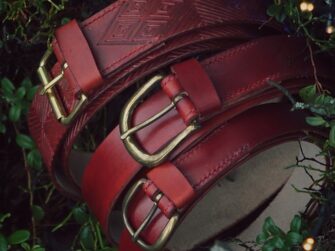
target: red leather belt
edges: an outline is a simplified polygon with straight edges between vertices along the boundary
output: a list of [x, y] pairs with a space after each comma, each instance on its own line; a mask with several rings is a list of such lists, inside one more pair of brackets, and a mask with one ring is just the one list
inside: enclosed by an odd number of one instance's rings
[[271, 23], [266, 23], [262, 29], [258, 29], [266, 20], [265, 11], [267, 2], [261, 1], [254, 3], [248, 2], [241, 4], [231, 0], [194, 1], [190, 0], [182, 1], [119, 1], [106, 8], [79, 25], [74, 21], [58, 29], [53, 44], [53, 51], [57, 58], [57, 62], [53, 69], [52, 74], [48, 74], [46, 67], [51, 51], [47, 52], [39, 70], [43, 82], [46, 95], [36, 95], [30, 111], [29, 122], [30, 130], [40, 149], [45, 163], [52, 174], [57, 169], [57, 176], [53, 180], [60, 187], [66, 187], [67, 193], [73, 196], [79, 196], [78, 188], [72, 183], [70, 175], [64, 177], [63, 172], [67, 174], [68, 157], [76, 137], [92, 116], [108, 102], [114, 99], [122, 91], [134, 83], [159, 70], [175, 62], [191, 56], [198, 56], [224, 49], [259, 36], [279, 33]]
[[[110, 215], [120, 200], [124, 200], [124, 219], [128, 229], [138, 242], [146, 249], [150, 249], [147, 243], [154, 244], [155, 250], [165, 243], [158, 237], [167, 235], [164, 229], [171, 229], [177, 218], [183, 218], [190, 208], [218, 178], [242, 161], [272, 144], [277, 144], [282, 141], [301, 138], [302, 132], [312, 131], [304, 124], [304, 113], [290, 113], [288, 105], [264, 105], [260, 108], [250, 109], [263, 103], [279, 101], [274, 98], [282, 95], [267, 84], [268, 79], [279, 81], [293, 93], [313, 80], [313, 71], [303, 52], [304, 42], [300, 39], [276, 36], [256, 40], [233, 48], [206, 59], [200, 64], [192, 59], [170, 67], [175, 74], [165, 77], [161, 85], [163, 90], [150, 97], [137, 108], [132, 118], [133, 125], [137, 125], [156, 114], [180, 93], [185, 92], [189, 94], [176, 104], [177, 109], [170, 112], [155, 123], [137, 132], [136, 139], [126, 143], [127, 138], [121, 136], [128, 133], [123, 129], [116, 128], [97, 149], [84, 173], [82, 187], [85, 200], [102, 224], [107, 233], [111, 233]], [[155, 167], [150, 169], [144, 167], [151, 163], [143, 163], [141, 158], [131, 151], [139, 145], [149, 153], [156, 153], [173, 137], [190, 126], [195, 121], [203, 126], [196, 133], [186, 139], [180, 147], [174, 148], [170, 157], [172, 161], [157, 165], [156, 158], [151, 159]], [[135, 195], [131, 194], [124, 199], [123, 192], [129, 189], [128, 184], [133, 184], [133, 179], [146, 175], [149, 179], [138, 184], [143, 185], [146, 195], [142, 191], [142, 199], [138, 201], [137, 196], [130, 208], [128, 200]], [[146, 227], [145, 231], [136, 233], [135, 229], [143, 230], [140, 223], [145, 222], [151, 207], [155, 202], [161, 211], [154, 218], [153, 224]], [[320, 61], [319, 74], [326, 84], [330, 79], [325, 66]], [[244, 122], [233, 122], [245, 117]], [[163, 193], [157, 203], [157, 194]], [[254, 59], [258, 57], [262, 59], [256, 63]], [[134, 189], [141, 190], [136, 184]], [[124, 126], [121, 118], [120, 127]], [[232, 132], [228, 131], [231, 125]], [[130, 100], [131, 105], [135, 102]]]
[[[281, 142], [300, 138], [309, 133], [316, 133], [304, 123], [304, 112], [289, 112], [289, 106], [282, 101], [282, 94], [268, 84], [268, 79], [279, 82], [293, 93], [314, 81], [314, 73], [304, 41], [298, 38], [276, 35], [277, 31], [270, 22], [262, 29], [257, 29], [264, 20], [265, 2], [252, 3], [248, 1], [239, 4], [234, 1], [186, 1], [177, 0], [173, 1], [119, 1], [103, 10], [80, 25], [74, 21], [57, 30], [53, 47], [57, 60], [52, 72], [53, 81], [46, 68], [47, 59], [52, 52], [48, 51], [39, 69], [45, 95], [36, 95], [30, 112], [29, 121], [30, 130], [39, 147], [55, 183], [69, 195], [78, 196], [79, 186], [84, 198], [112, 241], [118, 242], [117, 233], [113, 228], [112, 215], [122, 202], [123, 219], [125, 226], [119, 250], [135, 250], [140, 248], [147, 250], [161, 250], [178, 225], [213, 185], [217, 179], [255, 154]], [[109, 101], [115, 99], [119, 93], [139, 80], [142, 85], [125, 105], [121, 113], [120, 124], [111, 132], [97, 149], [83, 173], [83, 177], [76, 180], [74, 173], [68, 165], [68, 159], [75, 138], [93, 115]], [[318, 76], [325, 86], [330, 86], [334, 80], [328, 62], [317, 57], [316, 61]], [[159, 84], [161, 89], [152, 94]], [[157, 72], [164, 68], [163, 74]], [[170, 66], [170, 71], [164, 67]], [[144, 79], [149, 79], [144, 85]]]

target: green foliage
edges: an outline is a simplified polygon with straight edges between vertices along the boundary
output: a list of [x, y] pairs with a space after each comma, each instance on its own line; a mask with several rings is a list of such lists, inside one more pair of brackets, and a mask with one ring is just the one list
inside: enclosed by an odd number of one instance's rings
[[[72, 251], [88, 250], [92, 251], [103, 250], [112, 250], [107, 244], [103, 237], [97, 222], [89, 215], [85, 206], [77, 206], [73, 209], [72, 203], [56, 192], [43, 166], [41, 156], [35, 143], [29, 135], [26, 121], [29, 107], [38, 88], [38, 81], [35, 71], [42, 55], [53, 37], [55, 27], [68, 22], [73, 18], [83, 19], [112, 2], [102, 0], [90, 1], [76, 0], [72, 1], [64, 0], [0, 0], [0, 55], [1, 59], [0, 70], [0, 140], [2, 144], [2, 150], [0, 157], [2, 175], [0, 177], [1, 186], [7, 188], [0, 191], [1, 200], [7, 203], [2, 204], [0, 210], [10, 211], [11, 214], [0, 215], [0, 251], [9, 250], [44, 251], [50, 243], [49, 239], [55, 237], [45, 234], [54, 229], [54, 234], [70, 231], [73, 236]], [[59, 224], [55, 224], [70, 212], [70, 216]], [[87, 237], [89, 241], [82, 240], [80, 236]], [[20, 207], [29, 209], [22, 213]]]
[[[331, 161], [327, 164], [320, 163], [314, 158], [307, 158], [302, 152], [303, 159], [297, 159], [297, 163], [292, 167], [302, 167], [312, 180], [313, 183], [311, 187], [299, 189], [293, 185], [293, 188], [298, 192], [309, 194], [312, 201], [319, 203], [321, 208], [319, 216], [316, 217], [317, 224], [314, 224], [319, 230], [327, 226], [324, 222], [330, 221], [334, 217], [330, 215], [335, 212], [335, 207], [330, 209], [331, 205], [335, 205], [334, 201], [335, 196], [331, 197], [335, 186], [335, 171], [334, 167], [335, 151], [335, 99], [328, 91], [323, 89], [320, 83], [307, 86], [300, 90], [299, 95], [300, 102], [296, 101], [294, 97], [287, 90], [277, 83], [270, 81], [268, 83], [277, 88], [287, 96], [293, 105], [292, 110], [305, 110], [309, 111], [311, 115], [306, 117], [306, 123], [322, 131], [323, 135], [329, 136], [317, 144], [324, 146], [319, 155], [327, 157]], [[285, 238], [282, 236], [277, 236], [276, 241], [281, 237], [286, 244], [283, 250], [290, 245], [293, 247], [299, 243], [307, 236], [305, 232], [300, 232], [303, 228], [299, 219], [296, 216], [291, 223], [291, 230], [287, 233]], [[258, 235], [258, 243], [262, 243], [264, 250], [275, 250], [280, 245], [278, 241], [276, 245], [269, 241], [269, 233], [265, 232]], [[323, 250], [323, 246], [332, 247], [328, 250], [333, 250], [334, 246], [330, 240], [325, 240], [321, 237], [314, 250]], [[300, 164], [305, 160], [313, 161], [325, 166], [325, 170], [321, 170], [308, 165]], [[314, 171], [319, 173], [319, 178], [315, 180], [309, 173], [309, 171]], [[270, 219], [266, 224], [272, 225]]]
[[[21, 127], [22, 127], [22, 123], [25, 123], [27, 112], [33, 97], [37, 90], [37, 86], [33, 86], [30, 79], [26, 78], [22, 81], [18, 87], [15, 87], [11, 80], [7, 78], [1, 78], [0, 101], [0, 111], [2, 111], [0, 114], [0, 133], [6, 133], [7, 129], [7, 124], [12, 122], [15, 126], [16, 130]], [[36, 145], [29, 135], [20, 133], [18, 130], [16, 133], [15, 140], [18, 146], [27, 151], [27, 160], [29, 166], [35, 168], [40, 169], [42, 165], [42, 161], [41, 156], [39, 152], [36, 147]]]
[[6, 122], [17, 122], [25, 118], [28, 111], [28, 107], [29, 107], [33, 97], [37, 90], [37, 87], [32, 85], [30, 79], [26, 78], [22, 81], [18, 87], [15, 87], [11, 80], [5, 77], [1, 79], [0, 94], [0, 112], [1, 110], [0, 117], [0, 133], [5, 133], [7, 129], [6, 126]]
[[29, 240], [30, 236], [30, 232], [26, 230], [18, 230], [13, 233], [7, 238], [9, 244], [11, 245], [15, 245], [23, 243], [28, 240]]
[[89, 214], [86, 205], [79, 205], [74, 207], [70, 213], [58, 224], [54, 227], [52, 231], [55, 232], [61, 229], [67, 224], [72, 221], [74, 221], [81, 226], [78, 232], [73, 241], [72, 246], [72, 250], [80, 251], [74, 247], [79, 247], [84, 251], [94, 250], [99, 251], [105, 250], [106, 251], [110, 250], [111, 251], [114, 249], [108, 245], [106, 239], [105, 241], [103, 237], [102, 231], [98, 222], [93, 216]]
[[[334, 33], [330, 35], [326, 33], [326, 26], [329, 22], [329, 17], [330, 13], [320, 13], [320, 9], [331, 9], [332, 1], [315, 1], [315, 10], [310, 12], [302, 12], [299, 8], [300, 0], [274, 0], [272, 5], [269, 6], [266, 13], [271, 17], [275, 18], [279, 22], [283, 24], [285, 28], [294, 30], [296, 33], [304, 35], [307, 38], [312, 41], [317, 45], [324, 51], [330, 51], [335, 49], [335, 35]], [[323, 29], [320, 33], [320, 28]]]
[[[29, 1], [23, 0], [9, 1], [1, 1], [0, 14], [5, 17], [2, 21], [7, 29], [6, 35], [2, 39], [2, 46], [5, 47], [7, 43], [14, 39], [21, 43], [40, 43], [51, 38], [53, 35], [54, 25], [57, 25], [56, 19], [57, 15], [63, 10], [68, 0], [56, 0], [55, 2], [52, 0], [33, 0]], [[33, 25], [40, 22], [40, 26]], [[41, 20], [43, 20], [41, 24]]]
[[38, 221], [44, 220], [43, 219], [45, 215], [44, 209], [41, 207], [37, 205], [33, 205], [32, 210], [32, 216]]
[[[293, 105], [292, 110], [308, 110], [311, 114], [306, 117], [306, 123], [317, 128], [317, 130], [328, 133], [328, 137], [324, 140], [319, 140], [318, 144], [324, 146], [319, 155], [327, 157], [331, 160], [330, 165], [325, 163], [326, 169], [325, 171], [301, 164], [303, 160], [307, 159], [311, 161], [318, 161], [313, 158], [307, 158], [303, 153], [303, 159], [301, 160], [297, 158], [297, 163], [292, 166], [303, 168], [312, 180], [313, 185], [310, 187], [299, 189], [293, 186], [296, 191], [306, 193], [311, 196], [311, 201], [317, 202], [322, 209], [331, 202], [328, 194], [327, 189], [319, 189], [326, 186], [331, 190], [335, 187], [335, 174], [333, 165], [334, 161], [335, 141], [335, 98], [327, 91], [322, 89], [322, 85], [317, 78], [317, 70], [314, 65], [313, 53], [315, 52], [310, 44], [314, 42], [321, 50], [331, 54], [335, 48], [335, 33], [327, 34], [326, 27], [331, 24], [334, 24], [332, 18], [334, 18], [332, 11], [334, 10], [333, 1], [311, 1], [314, 5], [314, 10], [310, 11], [301, 11], [299, 6], [302, 1], [294, 0], [274, 0], [272, 5], [268, 8], [267, 13], [270, 17], [283, 25], [283, 29], [305, 37], [311, 54], [311, 60], [315, 73], [315, 84], [310, 85], [300, 90], [299, 95], [300, 100], [298, 101], [284, 88], [279, 84], [269, 80], [269, 84], [277, 88], [285, 94]], [[282, 234], [276, 234], [263, 231], [258, 237], [258, 243], [263, 244], [262, 250], [300, 250], [301, 241], [306, 237], [306, 232], [301, 232], [304, 228], [300, 217], [295, 216], [291, 223], [290, 231], [283, 236]], [[328, 236], [326, 233], [317, 243], [314, 250], [333, 250], [335, 246], [323, 243], [332, 243], [333, 236]], [[320, 214], [316, 219], [318, 223], [313, 225], [318, 227], [318, 229], [327, 228], [326, 222], [331, 221], [331, 211], [328, 212], [328, 217], [321, 209]], [[308, 173], [312, 170], [318, 172], [320, 177], [316, 180]], [[272, 225], [271, 220], [267, 219], [264, 225], [268, 224]], [[314, 234], [318, 232], [314, 229]], [[327, 235], [329, 239], [324, 239]], [[328, 249], [323, 249], [325, 245]]]
[[[48, 240], [42, 232], [52, 231], [53, 235], [63, 231], [69, 226], [76, 225], [78, 231], [72, 241], [72, 250], [116, 251], [107, 245], [97, 221], [90, 215], [84, 205], [74, 206], [56, 193], [55, 189], [48, 179], [42, 166], [41, 156], [27, 129], [26, 118], [30, 104], [37, 89], [38, 80], [32, 74], [35, 70], [47, 44], [51, 41], [55, 27], [68, 22], [73, 17], [83, 19], [111, 2], [100, 0], [91, 1], [44, 0], [0, 0], [0, 16], [1, 22], [0, 45], [0, 56], [2, 61], [0, 65], [0, 136], [5, 157], [15, 152], [16, 159], [2, 161], [5, 175], [11, 171], [16, 174], [3, 180], [11, 183], [3, 184], [17, 195], [17, 188], [22, 193], [20, 206], [30, 206], [30, 213], [24, 217], [24, 226], [20, 225], [20, 220], [14, 220], [21, 215], [15, 214], [15, 206], [10, 205], [11, 200], [5, 199], [11, 210], [11, 214], [0, 214], [0, 251], [14, 250], [37, 251], [44, 251]], [[312, 31], [311, 27], [318, 23], [325, 23], [324, 17], [318, 17], [311, 13], [300, 13], [297, 7], [298, 0], [287, 0], [270, 6], [267, 13], [278, 21], [295, 29], [296, 32], [304, 35], [325, 50], [334, 49], [334, 36], [320, 36]], [[334, 98], [327, 93], [319, 93], [315, 84], [299, 92], [303, 102], [295, 102], [294, 109], [307, 109], [311, 111], [313, 116], [306, 118], [308, 124], [329, 130], [329, 137], [325, 144], [325, 150], [335, 150], [335, 133]], [[290, 245], [295, 246], [301, 242], [305, 234], [300, 216], [296, 216], [292, 221], [290, 232], [284, 233], [269, 217], [264, 224], [262, 232], [257, 238], [257, 242], [263, 245], [263, 250], [289, 250]], [[85, 150], [94, 148], [95, 144], [90, 144]], [[326, 172], [324, 177], [335, 177]], [[64, 210], [58, 216], [55, 212], [59, 213], [60, 209]], [[52, 225], [46, 229], [45, 225]], [[29, 224], [29, 230], [25, 229]]]
[[274, 222], [270, 216], [266, 218], [263, 225], [262, 232], [258, 235], [256, 239], [256, 243], [260, 245], [262, 251], [288, 251], [293, 250], [301, 245], [303, 241], [308, 235], [308, 231], [304, 227], [303, 221], [300, 215], [295, 215], [291, 222], [290, 226], [290, 230], [286, 233], [277, 226]]
[[[33, 96], [37, 92], [37, 87], [33, 86], [30, 80], [26, 78], [16, 87], [11, 80], [7, 78], [1, 78], [0, 93], [1, 121], [5, 133], [9, 127], [13, 127], [15, 134], [6, 134], [8, 142], [15, 142], [17, 148], [22, 151], [24, 164], [28, 177], [28, 186], [26, 190], [30, 197], [30, 203], [33, 225], [44, 220], [46, 216], [46, 213], [42, 206], [34, 203], [34, 194], [38, 191], [37, 187], [32, 184], [32, 177], [39, 178], [43, 173], [41, 156], [33, 139], [28, 134], [20, 132], [25, 130], [26, 126], [27, 112]], [[72, 245], [72, 249], [81, 250], [112, 250], [102, 236], [102, 233], [98, 223], [87, 211], [87, 209], [84, 205], [80, 205], [73, 208], [67, 216], [58, 224], [53, 227], [53, 232], [59, 231], [67, 226], [70, 222], [74, 222], [80, 226], [77, 234], [74, 238]], [[9, 246], [20, 245], [25, 251], [43, 251], [42, 243], [36, 244], [33, 240], [36, 236], [33, 237], [28, 230], [17, 230], [7, 237], [0, 230], [0, 251], [5, 250], [9, 250]], [[1, 225], [10, 215], [6, 214], [0, 216]]]
[[41, 249], [41, 247], [37, 245], [30, 246], [27, 242], [29, 239], [31, 235], [29, 231], [23, 229], [17, 230], [6, 236], [2, 231], [3, 231], [3, 225], [2, 225], [6, 219], [10, 218], [11, 216], [9, 213], [2, 215], [0, 215], [0, 224], [1, 222], [0, 229], [0, 251], [6, 251], [11, 250], [11, 247], [21, 246], [24, 250], [29, 251], [44, 251], [44, 249]]
[[318, 92], [317, 91], [316, 85], [310, 85], [302, 89], [299, 93], [300, 98], [304, 102], [295, 102], [292, 109], [299, 110], [309, 110], [313, 116], [307, 116], [306, 121], [309, 125], [322, 128], [329, 131], [329, 136], [324, 145], [324, 152], [335, 148], [335, 98], [333, 97], [326, 91]]

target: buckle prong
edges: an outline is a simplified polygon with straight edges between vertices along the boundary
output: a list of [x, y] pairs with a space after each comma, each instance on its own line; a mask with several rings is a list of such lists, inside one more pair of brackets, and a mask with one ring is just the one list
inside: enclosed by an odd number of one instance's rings
[[162, 193], [158, 193], [155, 197], [154, 202], [154, 204], [146, 217], [140, 226], [136, 231], [132, 237], [132, 238], [133, 241], [137, 241], [140, 233], [147, 227], [153, 218], [158, 208], [158, 204], [159, 200], [163, 197], [163, 194]]
[[127, 131], [121, 135], [121, 139], [123, 140], [127, 138], [129, 136], [133, 134], [151, 124], [156, 121], [163, 116], [176, 107], [176, 105], [179, 101], [183, 99], [183, 97], [189, 95], [185, 92], [183, 92], [179, 94], [173, 99], [171, 103], [158, 113], [151, 117], [145, 121], [135, 126]]
[[43, 83], [43, 86], [40, 92], [40, 95], [43, 95], [56, 84], [63, 78], [65, 73], [64, 74], [65, 69], [69, 68], [67, 63], [64, 63], [61, 70], [61, 73], [59, 74], [55, 77], [49, 82]]
[[86, 95], [80, 94], [78, 101], [72, 111], [67, 115], [65, 115], [65, 110], [59, 99], [59, 97], [56, 92], [53, 88], [64, 76], [64, 71], [68, 68], [68, 64], [65, 62], [62, 66], [61, 72], [56, 77], [52, 79], [47, 69], [47, 63], [52, 54], [52, 49], [48, 48], [41, 60], [38, 68], [37, 73], [43, 85], [43, 86], [40, 92], [41, 96], [46, 94], [48, 98], [53, 111], [57, 120], [61, 122], [62, 124], [66, 125], [70, 124], [77, 115], [87, 101]]
[[124, 107], [121, 113], [120, 122], [120, 134], [126, 148], [131, 155], [140, 163], [148, 167], [152, 167], [157, 165], [163, 162], [174, 149], [186, 138], [201, 126], [195, 120], [190, 124], [181, 132], [168, 143], [167, 145], [157, 152], [153, 154], [148, 154], [140, 147], [132, 136], [136, 132], [142, 129], [156, 121], [163, 116], [176, 107], [176, 104], [186, 96], [187, 96], [187, 92], [182, 92], [175, 96], [170, 104], [158, 113], [151, 117], [145, 121], [133, 127], [132, 126], [132, 116], [133, 112], [137, 106], [141, 101], [156, 85], [159, 81], [163, 79], [163, 75], [157, 75], [152, 78], [146, 83], [132, 96]]
[[146, 181], [145, 179], [141, 179], [135, 183], [129, 190], [125, 197], [123, 202], [122, 209], [123, 220], [127, 229], [131, 236], [133, 241], [137, 243], [143, 249], [148, 251], [152, 251], [161, 250], [173, 232], [175, 228], [178, 221], [179, 217], [178, 213], [175, 213], [170, 219], [162, 232], [158, 238], [155, 244], [151, 245], [147, 244], [140, 238], [140, 234], [150, 223], [155, 215], [158, 208], [158, 204], [163, 195], [162, 193], [158, 193], [155, 197], [153, 206], [138, 229], [134, 230], [129, 221], [127, 215], [129, 205], [138, 190]]

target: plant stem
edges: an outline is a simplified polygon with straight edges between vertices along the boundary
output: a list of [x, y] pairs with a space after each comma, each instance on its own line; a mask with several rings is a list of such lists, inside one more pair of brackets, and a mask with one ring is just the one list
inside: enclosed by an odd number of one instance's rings
[[99, 244], [101, 249], [104, 248], [104, 244], [103, 242], [101, 233], [100, 228], [97, 222], [94, 223], [95, 228], [96, 236], [97, 234], [98, 242]]
[[[29, 204], [31, 212], [31, 221], [32, 227], [31, 225], [32, 235], [32, 244], [35, 245], [36, 237], [37, 239], [36, 230], [36, 222], [34, 217], [32, 213], [34, 202], [34, 195], [32, 185], [32, 177], [30, 168], [28, 164], [27, 157], [25, 150], [22, 147], [21, 150], [24, 162], [24, 168], [26, 173], [27, 179], [27, 188], [29, 196]], [[18, 134], [19, 136], [20, 132], [16, 124], [14, 123], [13, 122], [13, 126], [17, 136]]]
[[307, 39], [306, 38], [308, 48], [309, 50], [311, 63], [313, 68], [313, 72], [316, 86], [319, 92], [321, 93], [323, 90], [322, 85], [318, 78], [317, 73], [316, 65], [315, 62], [313, 54], [313, 51], [309, 40]]

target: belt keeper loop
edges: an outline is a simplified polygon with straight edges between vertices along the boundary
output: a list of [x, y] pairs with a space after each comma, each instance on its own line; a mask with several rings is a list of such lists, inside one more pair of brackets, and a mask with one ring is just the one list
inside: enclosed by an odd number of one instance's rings
[[69, 66], [67, 76], [69, 83], [78, 93], [78, 89], [85, 95], [89, 96], [102, 85], [104, 81], [96, 62], [89, 44], [80, 26], [75, 19], [57, 29], [55, 33], [55, 40], [54, 45], [58, 46], [56, 55], [58, 59], [63, 58]]
[[186, 178], [172, 162], [166, 162], [150, 170], [147, 174], [148, 179], [150, 179], [158, 189], [160, 191], [174, 204], [177, 209], [182, 209], [187, 206], [188, 206], [190, 202], [194, 199], [196, 195], [195, 191], [192, 186]]
[[[176, 207], [171, 200], [166, 197], [164, 193], [163, 194], [162, 198], [158, 201], [158, 206], [159, 208], [167, 218], [168, 218], [172, 217], [176, 210]], [[151, 180], [147, 180], [145, 184], [143, 185], [143, 189], [146, 194], [150, 199], [154, 201], [156, 196], [161, 192], [155, 184]]]
[[173, 100], [179, 95], [183, 93], [185, 93], [184, 98], [179, 101], [176, 104], [176, 108], [183, 120], [186, 125], [188, 125], [194, 121], [199, 115], [199, 114], [195, 106], [188, 95], [189, 95], [183, 88], [176, 77], [177, 76], [171, 75], [166, 76], [161, 82], [161, 86], [166, 95], [172, 100]]

